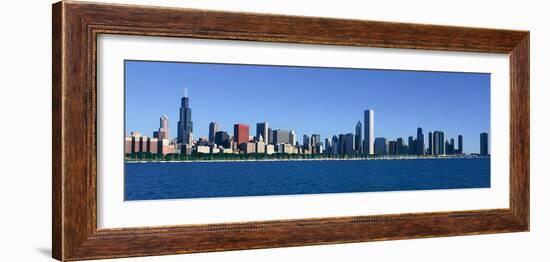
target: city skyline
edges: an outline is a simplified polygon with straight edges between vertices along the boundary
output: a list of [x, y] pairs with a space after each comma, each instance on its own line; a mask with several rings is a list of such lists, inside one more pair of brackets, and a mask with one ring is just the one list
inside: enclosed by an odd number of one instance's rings
[[[420, 126], [425, 131], [424, 136], [428, 131], [443, 130], [446, 138], [456, 138], [460, 133], [464, 138], [464, 153], [479, 153], [479, 133], [484, 132], [489, 132], [489, 128], [483, 129], [482, 119], [486, 119], [485, 124], [488, 128], [489, 123], [488, 83], [489, 77], [483, 74], [464, 74], [460, 73], [420, 72], [354, 69], [308, 68], [261, 66], [227, 65], [211, 64], [165, 63], [127, 61], [126, 88], [126, 115], [126, 131], [128, 135], [132, 131], [141, 131], [146, 135], [158, 128], [158, 116], [166, 114], [170, 120], [169, 127], [172, 131], [180, 127], [173, 123], [179, 118], [177, 108], [186, 111], [182, 105], [190, 100], [184, 101], [182, 93], [183, 89], [181, 83], [175, 88], [171, 86], [163, 88], [156, 88], [160, 91], [158, 97], [162, 98], [169, 94], [171, 99], [161, 101], [162, 105], [154, 106], [160, 102], [142, 103], [143, 98], [154, 101], [156, 96], [134, 91], [148, 85], [132, 76], [144, 76], [148, 79], [158, 79], [157, 71], [159, 67], [167, 70], [166, 65], [173, 70], [178, 67], [178, 71], [182, 71], [182, 64], [187, 69], [199, 67], [207, 67], [197, 71], [198, 76], [189, 77], [189, 79], [201, 78], [200, 72], [208, 71], [213, 74], [220, 73], [220, 67], [224, 68], [221, 73], [229, 71], [235, 71], [234, 67], [238, 67], [238, 71], [242, 71], [244, 68], [271, 76], [268, 80], [278, 82], [276, 76], [292, 75], [288, 77], [296, 80], [297, 73], [304, 78], [300, 82], [307, 81], [310, 85], [305, 86], [315, 91], [314, 83], [321, 85], [319, 79], [327, 79], [324, 73], [336, 75], [344, 74], [352, 77], [358, 73], [370, 73], [372, 77], [379, 78], [385, 74], [391, 74], [393, 78], [405, 78], [400, 81], [403, 86], [408, 78], [411, 82], [406, 86], [410, 89], [413, 84], [439, 83], [444, 80], [452, 85], [457, 83], [450, 81], [460, 75], [461, 83], [476, 82], [476, 88], [483, 89], [483, 83], [487, 84], [486, 89], [487, 102], [485, 108], [477, 108], [478, 117], [465, 114], [471, 111], [477, 111], [468, 107], [468, 103], [464, 103], [465, 97], [455, 100], [448, 90], [444, 92], [447, 99], [443, 100], [443, 105], [452, 108], [457, 111], [463, 111], [465, 115], [461, 118], [471, 117], [474, 121], [469, 121], [463, 130], [451, 130], [443, 126], [452, 127], [465, 122], [460, 118], [456, 122], [448, 121], [449, 115], [445, 116], [446, 108], [435, 107], [430, 117], [425, 117], [419, 114], [426, 105], [441, 105], [437, 95], [431, 98], [438, 101], [432, 104], [403, 94], [398, 97], [389, 97], [387, 104], [380, 109], [371, 107], [376, 113], [374, 129], [374, 138], [384, 137], [391, 141], [400, 138], [406, 139], [410, 136], [417, 137], [414, 131]], [[322, 143], [325, 139], [338, 134], [356, 133], [358, 121], [367, 131], [366, 116], [362, 114], [365, 110], [369, 109], [368, 104], [378, 104], [381, 99], [369, 95], [369, 99], [365, 99], [364, 106], [355, 109], [355, 113], [352, 117], [350, 112], [339, 117], [339, 111], [346, 111], [350, 109], [337, 103], [339, 96], [332, 93], [326, 95], [326, 101], [315, 100], [317, 93], [304, 97], [304, 102], [291, 105], [292, 115], [285, 115], [287, 121], [281, 123], [281, 115], [288, 111], [289, 102], [293, 101], [300, 92], [289, 93], [283, 96], [289, 99], [276, 100], [280, 94], [272, 95], [263, 88], [257, 86], [258, 92], [237, 92], [247, 90], [248, 87], [236, 88], [229, 93], [217, 93], [210, 90], [210, 94], [206, 95], [202, 91], [215, 88], [208, 88], [208, 83], [206, 88], [197, 86], [189, 89], [189, 96], [192, 101], [188, 107], [193, 108], [193, 120], [190, 126], [196, 130], [193, 134], [194, 138], [209, 137], [209, 124], [215, 121], [217, 130], [231, 131], [234, 124], [239, 123], [250, 125], [250, 136], [255, 135], [256, 123], [266, 122], [275, 129], [294, 130], [294, 138], [306, 135], [319, 134]], [[407, 108], [400, 104], [392, 105], [404, 97], [414, 102], [414, 107], [407, 109], [408, 113], [403, 116], [396, 114], [388, 114], [385, 110], [400, 111]], [[303, 107], [312, 107], [319, 112], [303, 119], [299, 119]], [[246, 74], [246, 72], [237, 72], [237, 75], [232, 74], [226, 79], [224, 87], [235, 87], [235, 79], [241, 74]], [[357, 87], [357, 92], [343, 96], [351, 101], [365, 95], [362, 87]], [[419, 123], [409, 126], [416, 118], [421, 119], [431, 119], [427, 123], [435, 121], [442, 125], [423, 125]], [[236, 110], [244, 104], [249, 106], [251, 100], [255, 103], [265, 103], [265, 105], [258, 105], [247, 110]], [[258, 114], [252, 113], [257, 111], [265, 112], [267, 107], [269, 114], [258, 121], [251, 119], [259, 119]], [[167, 105], [174, 105], [171, 100], [181, 101], [175, 108], [168, 110]], [[152, 115], [151, 110], [157, 114], [154, 121], [149, 120], [149, 116], [144, 119], [143, 115]], [[228, 111], [233, 118], [226, 117], [220, 120], [217, 115], [227, 115]], [[223, 97], [228, 103], [220, 102], [219, 96]], [[341, 92], [342, 88], [334, 87], [336, 93]], [[421, 78], [442, 78], [438, 81]], [[314, 128], [320, 127], [319, 123], [325, 123], [319, 131]], [[215, 82], [217, 81], [209, 81], [212, 77], [205, 79], [205, 83]], [[304, 86], [299, 83], [293, 83], [293, 87]], [[471, 123], [478, 123], [479, 128], [472, 127]], [[218, 110], [225, 105], [230, 110]], [[278, 71], [274, 73], [265, 72], [267, 68], [273, 71]], [[391, 79], [386, 76], [387, 84], [391, 84]], [[192, 99], [196, 89], [197, 98]], [[422, 75], [430, 73], [431, 77], [426, 77]], [[411, 115], [418, 115], [415, 119], [411, 119]], [[411, 74], [415, 75], [414, 81], [411, 80]], [[403, 87], [395, 87], [394, 89], [403, 90]], [[363, 81], [361, 86], [370, 84]], [[247, 121], [241, 121], [237, 119], [250, 119]], [[174, 72], [168, 72], [169, 75], [175, 75]], [[159, 80], [158, 84], [167, 83]], [[430, 94], [423, 94], [430, 99]], [[164, 71], [159, 75], [167, 75]], [[136, 102], [141, 106], [133, 106]], [[309, 96], [315, 101], [309, 101]], [[344, 124], [344, 121], [354, 120]], [[424, 147], [429, 145], [424, 141]], [[379, 89], [387, 88], [382, 85]], [[311, 114], [312, 110], [305, 110]], [[437, 117], [438, 113], [444, 117]], [[367, 141], [366, 134], [363, 138]], [[250, 81], [255, 84], [258, 81]], [[479, 115], [487, 114], [485, 117]], [[242, 115], [253, 115], [247, 117]], [[474, 135], [471, 137], [472, 129]], [[471, 78], [476, 78], [474, 82]], [[478, 100], [474, 98], [468, 100]], [[141, 113], [135, 111], [148, 112]], [[134, 114], [139, 117], [134, 118]], [[175, 80], [171, 79], [168, 83]], [[418, 92], [423, 90], [414, 90]], [[273, 121], [269, 116], [273, 117]]]
[[[428, 147], [426, 148], [423, 129], [418, 126], [416, 138], [409, 135], [407, 145], [401, 136], [395, 140], [390, 140], [385, 137], [378, 137], [373, 140], [374, 134], [374, 111], [370, 109], [364, 111], [364, 120], [366, 124], [364, 132], [366, 139], [362, 140], [362, 126], [359, 120], [356, 125], [355, 133], [333, 135], [332, 139], [326, 138], [324, 145], [320, 134], [304, 135], [301, 146], [296, 140], [297, 136], [293, 130], [271, 129], [268, 122], [256, 123], [256, 136], [250, 134], [250, 125], [239, 123], [234, 124], [233, 137], [226, 131], [220, 130], [216, 122], [210, 122], [209, 127], [209, 136], [194, 140], [192, 132], [192, 116], [189, 104], [190, 100], [185, 89], [184, 95], [181, 99], [180, 116], [178, 123], [178, 137], [170, 141], [168, 123], [168, 118], [164, 115], [160, 117], [159, 131], [153, 131], [153, 137], [142, 135], [140, 131], [134, 131], [125, 136], [125, 152], [131, 159], [133, 154], [167, 155], [172, 154], [182, 155], [205, 154], [262, 154], [269, 155], [276, 154], [321, 155], [366, 157], [375, 156], [401, 156], [406, 155], [427, 156], [463, 156], [468, 154], [463, 151], [463, 135], [458, 135], [458, 148], [455, 146], [455, 138], [446, 139], [444, 131], [428, 132]], [[479, 156], [489, 156], [488, 133], [480, 133], [480, 145]], [[371, 150], [370, 142], [374, 142]]]

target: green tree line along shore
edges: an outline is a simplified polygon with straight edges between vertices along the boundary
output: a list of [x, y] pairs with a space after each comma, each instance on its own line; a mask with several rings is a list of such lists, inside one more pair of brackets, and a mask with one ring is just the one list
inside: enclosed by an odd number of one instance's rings
[[[270, 154], [218, 154], [194, 153], [190, 155], [176, 154], [168, 154], [164, 156], [161, 154], [153, 154], [146, 152], [148, 153], [134, 153], [125, 155], [125, 160], [130, 161], [230, 161], [263, 160], [304, 160], [327, 159], [371, 159], [382, 158], [380, 159], [389, 158], [401, 159], [420, 158], [449, 158], [449, 156], [442, 156], [438, 157], [430, 155], [422, 156], [372, 156], [367, 156], [359, 154], [289, 154], [277, 153], [269, 155]], [[455, 158], [460, 157], [472, 157], [470, 156], [451, 156]]]

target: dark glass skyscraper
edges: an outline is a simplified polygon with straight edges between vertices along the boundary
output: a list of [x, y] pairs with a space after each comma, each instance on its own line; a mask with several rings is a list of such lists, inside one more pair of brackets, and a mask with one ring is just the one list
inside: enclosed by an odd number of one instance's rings
[[440, 131], [434, 131], [433, 136], [434, 136], [434, 140], [433, 144], [434, 148], [434, 154], [437, 155], [445, 155], [445, 141], [444, 132]]
[[310, 141], [311, 141], [309, 136], [307, 135], [303, 135], [303, 146], [307, 148], [308, 147], [310, 146]]
[[269, 128], [268, 126], [268, 138], [266, 144], [273, 144], [273, 132], [272, 128]]
[[450, 144], [448, 140], [445, 140], [445, 154], [448, 155], [452, 154], [451, 152], [451, 148]]
[[415, 143], [416, 145], [414, 138], [411, 136], [409, 136], [408, 139], [408, 148], [409, 152], [408, 153], [412, 155], [414, 155], [416, 152], [416, 147]]
[[335, 135], [334, 134], [332, 138], [331, 149], [331, 153], [335, 154], [339, 154], [340, 153], [339, 148], [339, 137]]
[[405, 146], [403, 138], [400, 137], [396, 139], [397, 149], [396, 147], [397, 154], [406, 154], [407, 152], [405, 150], [406, 147]]
[[375, 139], [374, 147], [376, 156], [377, 155], [387, 155], [389, 150], [389, 146], [388, 139], [383, 137], [379, 137]]
[[184, 144], [184, 145], [188, 144], [192, 144], [193, 123], [191, 119], [191, 109], [189, 106], [189, 99], [185, 93], [181, 100], [181, 104], [178, 125], [178, 134], [177, 138], [178, 142]]
[[340, 140], [339, 138], [340, 143], [339, 144], [340, 148], [339, 153], [342, 154], [353, 154], [354, 150], [355, 140], [354, 142], [355, 137], [354, 134], [350, 133], [346, 134], [340, 134]]
[[264, 123], [257, 123], [256, 126], [256, 141], [262, 141], [265, 143], [271, 143], [269, 140], [269, 130], [270, 130], [267, 122], [262, 122]]
[[325, 153], [331, 153], [332, 151], [332, 143], [330, 138], [325, 138], [325, 140], [324, 149]]
[[217, 123], [218, 122], [211, 122], [209, 125], [209, 142], [214, 142], [215, 138], [215, 133], [218, 132], [219, 127]]
[[363, 140], [362, 139], [362, 125], [360, 121], [358, 121], [356, 125], [355, 132], [355, 151], [358, 153], [362, 153]]
[[463, 154], [463, 137], [464, 136], [460, 135], [458, 137], [458, 154]]
[[389, 141], [388, 146], [389, 150], [389, 154], [392, 155], [397, 155], [397, 142], [395, 141]]
[[319, 134], [312, 134], [311, 139], [311, 145], [313, 146], [317, 146], [321, 144], [321, 138]]
[[424, 136], [423, 131], [421, 127], [418, 127], [417, 132], [416, 149], [416, 154], [419, 155], [424, 155], [425, 151], [424, 152], [425, 147], [424, 142]]
[[428, 134], [428, 153], [431, 155], [435, 154], [434, 153], [434, 141], [433, 134], [434, 133], [430, 132]]
[[489, 154], [489, 150], [488, 133], [485, 133], [485, 132], [480, 134], [480, 155], [483, 156], [488, 156]]
[[221, 146], [225, 148], [230, 148], [230, 137], [228, 133], [224, 131], [217, 131], [215, 134], [215, 139], [214, 139], [216, 144]]

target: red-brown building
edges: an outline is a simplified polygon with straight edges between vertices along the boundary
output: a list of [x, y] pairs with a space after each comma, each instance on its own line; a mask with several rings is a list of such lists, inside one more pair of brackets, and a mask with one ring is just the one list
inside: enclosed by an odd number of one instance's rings
[[170, 147], [170, 144], [168, 139], [159, 139], [158, 142], [158, 153], [163, 154], [161, 155], [166, 155], [172, 153], [172, 151]]
[[140, 132], [132, 132], [131, 135], [131, 151], [128, 153], [136, 153], [141, 152], [140, 142], [141, 134]]
[[148, 143], [147, 152], [152, 153], [150, 154], [155, 154], [159, 153], [158, 146], [158, 139], [156, 138], [148, 138]]
[[247, 143], [249, 140], [249, 126], [245, 124], [235, 124], [234, 127], [234, 140], [237, 144], [238, 145], [245, 143]]
[[159, 139], [159, 140], [164, 139], [169, 139], [168, 119], [164, 114], [160, 119], [160, 127], [158, 131], [154, 131], [153, 133], [153, 137]]
[[133, 148], [132, 143], [133, 143], [132, 141], [132, 137], [128, 136], [125, 136], [125, 141], [124, 145], [125, 150], [125, 154], [129, 154], [133, 153], [132, 150], [132, 146]]
[[143, 136], [139, 138], [139, 151], [136, 152], [140, 152], [144, 153], [148, 152], [147, 143], [148, 145], [148, 137], [144, 136]]

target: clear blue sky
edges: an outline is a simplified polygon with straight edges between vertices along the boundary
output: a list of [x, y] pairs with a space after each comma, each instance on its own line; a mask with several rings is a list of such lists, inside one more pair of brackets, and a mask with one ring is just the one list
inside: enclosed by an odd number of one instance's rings
[[357, 121], [363, 122], [363, 111], [368, 108], [375, 110], [375, 136], [393, 139], [400, 137], [416, 136], [416, 127], [422, 127], [425, 135], [434, 130], [443, 130], [447, 139], [455, 138], [455, 145], [459, 134], [464, 135], [464, 150], [468, 153], [479, 152], [479, 133], [490, 131], [490, 74], [351, 69], [241, 65], [168, 62], [125, 61], [125, 86], [126, 132], [139, 131], [149, 136], [158, 128], [160, 115], [168, 115], [172, 138], [176, 136], [180, 101], [184, 87], [188, 88], [195, 138], [208, 136], [208, 124], [213, 121], [218, 122], [221, 129], [232, 133], [234, 123], [250, 124], [251, 135], [255, 135], [256, 122], [268, 121], [270, 127], [296, 131], [300, 145], [304, 134], [320, 134], [323, 138], [337, 134], [354, 132]]

